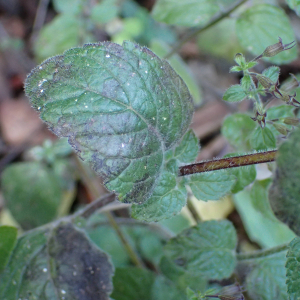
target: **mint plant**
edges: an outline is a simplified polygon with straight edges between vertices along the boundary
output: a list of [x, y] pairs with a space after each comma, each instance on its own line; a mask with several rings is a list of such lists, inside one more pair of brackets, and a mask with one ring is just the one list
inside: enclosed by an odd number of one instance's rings
[[[102, 179], [110, 193], [100, 198], [81, 165], [77, 175], [86, 181], [90, 193], [95, 199], [92, 203], [70, 215], [54, 220], [60, 214], [59, 202], [50, 198], [59, 199], [66, 186], [63, 179], [74, 185], [76, 177], [66, 176], [65, 169], [58, 162], [71, 163], [68, 150], [60, 151], [53, 145], [33, 149], [34, 162], [15, 164], [7, 168], [2, 176], [3, 193], [8, 205], [16, 198], [20, 205], [16, 213], [12, 204], [11, 211], [23, 229], [32, 229], [16, 239], [16, 228], [0, 226], [0, 297], [7, 300], [22, 299], [150, 299], [190, 299], [296, 299], [300, 298], [299, 279], [299, 147], [299, 116], [296, 110], [300, 104], [295, 91], [299, 86], [299, 79], [293, 75], [290, 82], [280, 85], [279, 78], [280, 67], [272, 66], [259, 73], [257, 67], [260, 60], [265, 58], [277, 63], [291, 61], [296, 56], [295, 43], [288, 38], [291, 33], [287, 18], [280, 8], [266, 4], [257, 4], [243, 10], [237, 18], [237, 32], [242, 45], [250, 50], [255, 58], [249, 61], [239, 52], [235, 57], [236, 64], [229, 71], [242, 73], [240, 84], [233, 85], [224, 93], [223, 100], [230, 102], [239, 102], [246, 99], [253, 101], [254, 115], [238, 113], [227, 117], [222, 128], [223, 134], [235, 149], [223, 158], [200, 162], [195, 162], [199, 149], [198, 139], [189, 127], [194, 109], [194, 102], [186, 84], [166, 60], [134, 42], [127, 41], [120, 45], [112, 42], [92, 43], [67, 50], [62, 54], [48, 59], [35, 68], [27, 77], [25, 91], [33, 107], [48, 126], [58, 137], [66, 138], [78, 156], [90, 165]], [[196, 218], [196, 225], [184, 224], [176, 229], [166, 229], [168, 222], [177, 218], [176, 223], [184, 222], [178, 214], [186, 204], [192, 209], [189, 199], [191, 193], [200, 201], [217, 200], [229, 194], [239, 211], [243, 212], [242, 201], [248, 203], [246, 214], [250, 215], [251, 209], [276, 231], [282, 231], [283, 237], [271, 247], [268, 241], [256, 241], [264, 249], [256, 251], [242, 251], [235, 228], [229, 220], [202, 221]], [[197, 1], [187, 17], [182, 18], [184, 2], [159, 0], [153, 11], [154, 17], [167, 23], [188, 26], [202, 26], [188, 33], [188, 38], [212, 26], [240, 8], [247, 1]], [[263, 47], [256, 42], [266, 35], [266, 30], [257, 30], [246, 35], [247, 28], [262, 17], [266, 19], [259, 26], [268, 26], [269, 21], [281, 20], [288, 29], [282, 41]], [[44, 215], [26, 208], [32, 197], [42, 199], [47, 187], [50, 191], [48, 213]], [[269, 166], [274, 172], [274, 179], [256, 180], [256, 164], [276, 161], [277, 166]], [[130, 206], [131, 218], [116, 217], [111, 211], [125, 207], [120, 201]], [[40, 214], [35, 224], [29, 221], [19, 212], [23, 210], [33, 214]], [[77, 0], [72, 16], [82, 13], [83, 2]], [[65, 4], [55, 0], [56, 8], [65, 13]], [[274, 99], [284, 105], [268, 107]], [[27, 185], [27, 194], [18, 192], [22, 185]], [[169, 57], [185, 39], [164, 56]], [[35, 177], [43, 169], [43, 176]], [[259, 235], [267, 228], [259, 228]], [[295, 10], [297, 4], [289, 3]], [[23, 179], [20, 173], [28, 175]], [[252, 183], [251, 189], [245, 187]]]

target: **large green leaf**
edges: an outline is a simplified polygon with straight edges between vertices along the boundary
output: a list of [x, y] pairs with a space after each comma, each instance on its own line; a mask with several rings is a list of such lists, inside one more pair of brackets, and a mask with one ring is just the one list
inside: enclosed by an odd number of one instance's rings
[[[240, 15], [237, 21], [236, 28], [238, 37], [241, 44], [248, 51], [255, 55], [259, 55], [269, 46], [276, 43], [278, 40], [278, 36], [282, 38], [284, 43], [292, 42], [295, 38], [291, 25], [287, 16], [283, 10], [275, 6], [267, 4], [260, 4], [252, 6]], [[267, 60], [277, 64], [287, 63], [297, 58], [297, 48], [295, 47], [290, 50], [285, 51], [273, 57], [267, 59]]]
[[11, 226], [7, 226], [3, 225], [4, 226], [0, 226], [0, 273], [4, 268], [8, 260], [12, 250], [13, 250], [14, 245], [17, 238], [17, 228]]
[[286, 267], [286, 274], [287, 280], [286, 280], [288, 295], [289, 293], [289, 299], [291, 300], [295, 300], [300, 299], [300, 238], [298, 237], [297, 237], [291, 241], [289, 245], [289, 249], [287, 253], [287, 259], [285, 267]]
[[300, 234], [300, 187], [299, 183], [300, 179], [300, 175], [299, 171], [300, 167], [299, 153], [300, 149], [300, 130], [298, 127], [290, 136], [288, 140], [279, 147], [277, 161], [277, 169], [275, 173], [275, 177], [270, 189], [269, 190], [269, 197], [271, 206], [276, 216], [285, 223], [298, 235]]
[[108, 257], [105, 253], [93, 245], [83, 232], [75, 228], [71, 223], [65, 222], [61, 222], [54, 227], [42, 228], [31, 231], [19, 238], [8, 263], [0, 278], [0, 298], [9, 300], [30, 299], [38, 299], [53, 300], [70, 299], [74, 300], [78, 299], [108, 300], [112, 289], [111, 276], [112, 278], [113, 269]]
[[251, 272], [247, 275], [245, 287], [249, 296], [253, 299], [258, 300], [275, 300], [273, 299], [288, 300], [285, 283], [285, 252], [277, 254], [267, 257], [267, 258], [255, 260], [255, 262], [249, 261], [250, 268], [252, 267]]
[[61, 185], [60, 178], [55, 174], [51, 168], [40, 162], [28, 162], [24, 163], [17, 163], [10, 166], [3, 172], [1, 179], [2, 188], [6, 207], [8, 208], [18, 223], [25, 229], [30, 229], [47, 223], [53, 220], [57, 215], [59, 206], [63, 195], [63, 191]]
[[236, 182], [236, 177], [228, 173], [227, 170], [222, 170], [218, 171], [195, 174], [188, 176], [188, 183], [195, 197], [199, 200], [207, 201], [210, 200], [218, 200], [222, 197], [229, 193], [232, 188]]
[[286, 1], [290, 8], [295, 10], [295, 11], [298, 15], [299, 17], [300, 15], [300, 0], [286, 0]]
[[[86, 160], [104, 180], [106, 187], [117, 193], [119, 201], [138, 203], [145, 202], [150, 196], [158, 194], [162, 191], [156, 191], [156, 186], [161, 185], [164, 168], [164, 155], [165, 151], [175, 146], [186, 132], [191, 121], [193, 110], [192, 100], [186, 85], [165, 60], [160, 59], [148, 49], [139, 46], [131, 42], [124, 42], [122, 46], [108, 42], [96, 44], [88, 44], [80, 48], [70, 49], [62, 55], [49, 59], [33, 70], [26, 80], [26, 92], [29, 97], [34, 108], [41, 113], [41, 117], [57, 135], [66, 137], [82, 159]], [[167, 185], [163, 189], [170, 189], [174, 188]]]
[[153, 17], [158, 21], [170, 24], [186, 26], [202, 26], [208, 23], [211, 18], [225, 7], [235, 2], [235, 0], [190, 0], [186, 1], [168, 0], [158, 0], [156, 4], [153, 9]]
[[174, 263], [182, 269], [189, 272], [192, 272], [194, 276], [198, 276], [210, 279], [215, 279], [219, 280], [230, 277], [236, 265], [235, 250], [237, 243], [237, 239], [235, 230], [232, 224], [226, 220], [221, 221], [213, 221], [203, 222], [192, 228], [185, 230], [175, 237], [169, 240], [164, 250], [165, 255]]

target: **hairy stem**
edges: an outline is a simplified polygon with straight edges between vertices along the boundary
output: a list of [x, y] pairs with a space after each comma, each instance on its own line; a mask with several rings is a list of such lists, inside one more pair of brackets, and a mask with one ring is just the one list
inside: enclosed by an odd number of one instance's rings
[[259, 250], [254, 252], [244, 253], [238, 253], [236, 256], [239, 261], [245, 260], [254, 259], [265, 257], [278, 253], [288, 250], [288, 247], [289, 243], [285, 244], [283, 244], [269, 249], [263, 250]]
[[[139, 257], [129, 243], [126, 238], [111, 212], [105, 211], [104, 213], [113, 229], [115, 230], [123, 246], [130, 258], [133, 263], [138, 267], [144, 267], [143, 263]], [[84, 183], [85, 183], [94, 199], [97, 199], [99, 196], [98, 190], [94, 183], [92, 178], [91, 178], [79, 159], [75, 154], [75, 158], [79, 171], [80, 171], [80, 175]], [[93, 209], [97, 208], [98, 206], [103, 207], [102, 202], [107, 202], [107, 204], [113, 201], [115, 197], [114, 194], [110, 194], [110, 198], [101, 201], [102, 198], [93, 202], [96, 202], [94, 208], [92, 204], [90, 208], [87, 211], [84, 216], [91, 213]], [[113, 200], [110, 199], [113, 197]]]
[[171, 57], [174, 54], [188, 41], [199, 34], [200, 33], [206, 30], [225, 18], [227, 17], [236, 9], [241, 5], [247, 1], [248, 0], [238, 0], [237, 2], [228, 8], [224, 11], [214, 16], [208, 24], [203, 27], [199, 28], [196, 28], [187, 33], [171, 50], [164, 58], [167, 59]]
[[199, 173], [218, 170], [223, 169], [232, 168], [251, 165], [256, 164], [265, 163], [274, 161], [276, 156], [277, 150], [270, 151], [262, 152], [240, 156], [232, 157], [225, 158], [202, 162], [189, 165], [183, 166], [179, 168], [179, 176], [184, 176]]

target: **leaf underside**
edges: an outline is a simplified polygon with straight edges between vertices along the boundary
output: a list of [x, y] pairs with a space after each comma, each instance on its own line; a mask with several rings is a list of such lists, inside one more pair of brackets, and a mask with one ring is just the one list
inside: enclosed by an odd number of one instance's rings
[[80, 157], [91, 165], [98, 175], [102, 177], [107, 188], [117, 193], [119, 201], [133, 203], [143, 203], [153, 194], [164, 173], [164, 155], [166, 151], [173, 148], [181, 139], [189, 127], [193, 111], [192, 99], [186, 85], [166, 61], [159, 58], [152, 52], [146, 48], [130, 42], [124, 42], [122, 46], [108, 42], [96, 44], [88, 44], [80, 48], [74, 48], [67, 51], [62, 55], [48, 59], [32, 71], [26, 81], [26, 93], [35, 109], [40, 112], [41, 117], [55, 134], [61, 137], [68, 137], [69, 142]]

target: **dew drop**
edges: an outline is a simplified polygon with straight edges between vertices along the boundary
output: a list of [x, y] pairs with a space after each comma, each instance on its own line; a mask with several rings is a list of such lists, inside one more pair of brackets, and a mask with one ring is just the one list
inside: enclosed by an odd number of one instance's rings
[[126, 147], [125, 146], [122, 142], [122, 148]]
[[73, 273], [73, 276], [76, 276], [77, 274], [77, 272], [75, 270]]
[[63, 294], [66, 294], [66, 291], [65, 290], [61, 290], [62, 295]]
[[110, 55], [108, 54], [105, 55], [107, 56], [105, 57], [110, 58]]
[[39, 69], [42, 70], [42, 66], [40, 66]]
[[79, 99], [75, 99], [75, 102], [79, 101], [77, 100]]
[[168, 119], [164, 117], [163, 117], [164, 120]]
[[128, 87], [130, 84], [131, 83], [127, 83]]
[[147, 166], [144, 166], [144, 169], [147, 169]]
[[85, 104], [85, 108], [88, 108], [87, 104], [86, 106]]
[[38, 110], [42, 109], [40, 108], [42, 107], [38, 107]]
[[47, 272], [47, 268], [43, 268], [43, 272], [46, 273]]
[[45, 91], [42, 89], [39, 91], [42, 93]]
[[147, 74], [148, 72], [146, 69], [145, 73]]

